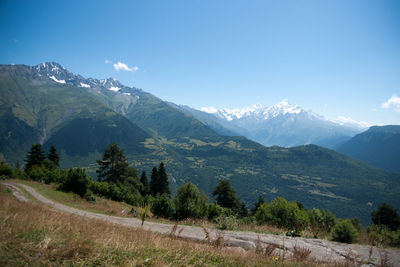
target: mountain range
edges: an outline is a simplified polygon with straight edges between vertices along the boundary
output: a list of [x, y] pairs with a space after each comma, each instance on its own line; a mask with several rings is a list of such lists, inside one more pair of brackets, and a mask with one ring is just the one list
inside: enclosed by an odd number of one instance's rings
[[[239, 195], [249, 206], [261, 195], [268, 201], [279, 196], [302, 202], [306, 206], [330, 209], [340, 217], [358, 217], [366, 225], [369, 221], [370, 214], [382, 201], [400, 209], [400, 198], [397, 193], [400, 189], [400, 174], [385, 171], [325, 148], [314, 145], [305, 145], [289, 148], [275, 146], [267, 147], [243, 137], [237, 136], [235, 132], [211, 119], [209, 123], [205, 123], [180, 106], [166, 102], [140, 89], [123, 85], [115, 79], [92, 79], [73, 74], [57, 63], [42, 63], [36, 66], [16, 65], [0, 65], [0, 157], [10, 163], [22, 162], [31, 145], [40, 142], [47, 149], [54, 144], [60, 153], [62, 167], [85, 166], [93, 176], [97, 167], [94, 159], [100, 159], [106, 145], [114, 141], [124, 150], [130, 165], [138, 169], [150, 172], [151, 168], [163, 161], [168, 171], [172, 191], [185, 182], [191, 181], [207, 194], [211, 194], [219, 179], [229, 179]], [[205, 117], [213, 115], [202, 112]]]
[[181, 109], [187, 112], [210, 127], [220, 134], [236, 135], [240, 135], [267, 146], [277, 145], [285, 147], [289, 147], [308, 144], [317, 144], [328, 148], [332, 148], [346, 141], [366, 129], [366, 125], [354, 122], [332, 121], [299, 106], [290, 104], [286, 99], [273, 106], [267, 107], [259, 104], [241, 109], [227, 109], [203, 108], [199, 111], [186, 106], [181, 106]]

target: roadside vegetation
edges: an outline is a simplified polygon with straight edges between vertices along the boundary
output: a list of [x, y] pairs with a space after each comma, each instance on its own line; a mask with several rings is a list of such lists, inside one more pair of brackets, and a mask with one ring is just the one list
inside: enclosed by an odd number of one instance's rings
[[[177, 221], [181, 223], [213, 226], [221, 230], [239, 230], [281, 234], [294, 237], [302, 236], [316, 238], [324, 238], [340, 242], [351, 243], [355, 242], [379, 246], [400, 247], [400, 215], [389, 205], [382, 203], [377, 210], [372, 213], [371, 217], [374, 224], [364, 229], [357, 218], [347, 219], [338, 219], [331, 211], [314, 208], [307, 210], [302, 203], [294, 201], [290, 202], [280, 197], [274, 199], [268, 204], [261, 196], [249, 211], [246, 204], [236, 197], [236, 193], [229, 180], [219, 180], [213, 192], [215, 202], [211, 203], [206, 195], [200, 192], [195, 184], [189, 182], [181, 186], [172, 198], [170, 192], [167, 172], [163, 163], [153, 167], [149, 181], [146, 172], [142, 171], [139, 179], [139, 172], [128, 164], [123, 152], [114, 142], [107, 146], [101, 159], [97, 161], [99, 167], [97, 168], [98, 179], [95, 181], [88, 176], [84, 168], [72, 168], [64, 171], [59, 168], [59, 157], [54, 146], [46, 156], [40, 144], [33, 145], [26, 158], [23, 171], [18, 164], [15, 169], [3, 163], [0, 167], [0, 176], [4, 178], [10, 177], [34, 181], [50, 185], [65, 193], [58, 195], [58, 201], [76, 207], [113, 215], [141, 217], [142, 221], [150, 218], [173, 223]], [[71, 201], [71, 196], [76, 199]], [[111, 204], [117, 202], [121, 204]]]

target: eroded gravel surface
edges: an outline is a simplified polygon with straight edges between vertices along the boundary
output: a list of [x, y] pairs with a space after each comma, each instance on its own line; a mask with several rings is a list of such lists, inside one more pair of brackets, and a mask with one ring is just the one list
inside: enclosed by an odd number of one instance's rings
[[[382, 256], [383, 258], [386, 253], [392, 266], [400, 266], [400, 249], [385, 249], [374, 247], [370, 258], [371, 247], [363, 245], [346, 244], [317, 239], [296, 238], [267, 234], [262, 234], [251, 232], [221, 231], [214, 229], [207, 229], [211, 236], [211, 240], [216, 240], [217, 236], [223, 236], [223, 241], [225, 246], [233, 247], [244, 253], [247, 250], [256, 248], [257, 243], [263, 246], [273, 245], [277, 246], [274, 252], [281, 255], [284, 251], [280, 248], [285, 247], [285, 257], [291, 257], [295, 247], [305, 249], [309, 249], [311, 252], [310, 256], [319, 261], [328, 262], [342, 262], [348, 260], [355, 260], [361, 264], [365, 264], [369, 262], [371, 266], [380, 265]], [[128, 218], [105, 215], [77, 209], [50, 200], [38, 193], [31, 187], [23, 184], [15, 183], [3, 182], [13, 193], [19, 201], [30, 201], [21, 192], [18, 187], [22, 187], [35, 198], [42, 203], [59, 210], [73, 214], [89, 218], [102, 220], [126, 226], [141, 228], [141, 220], [134, 218]], [[206, 236], [205, 230], [199, 227], [179, 225], [175, 232], [181, 238], [199, 241], [206, 241]], [[174, 226], [170, 224], [166, 224], [151, 222], [145, 222], [142, 229], [164, 234], [170, 234]]]

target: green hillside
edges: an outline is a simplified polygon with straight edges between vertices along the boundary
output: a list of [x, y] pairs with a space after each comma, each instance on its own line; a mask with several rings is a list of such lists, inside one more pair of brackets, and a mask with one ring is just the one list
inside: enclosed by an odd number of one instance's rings
[[13, 163], [18, 160], [22, 163], [27, 150], [32, 143], [42, 142], [46, 148], [51, 145], [55, 145], [61, 154], [62, 167], [77, 166], [86, 166], [94, 176], [97, 165], [95, 160], [99, 159], [106, 145], [111, 142], [115, 142], [124, 149], [131, 166], [150, 173], [152, 167], [163, 161], [166, 165], [172, 190], [188, 181], [192, 181], [203, 191], [210, 195], [217, 183], [218, 179], [230, 179], [238, 194], [249, 206], [261, 195], [268, 201], [278, 196], [282, 196], [287, 199], [300, 201], [308, 208], [314, 207], [330, 209], [340, 217], [359, 217], [364, 224], [369, 223], [370, 214], [382, 201], [400, 209], [400, 175], [383, 171], [333, 151], [312, 145], [291, 148], [273, 147], [266, 147], [242, 137], [231, 137], [219, 135], [202, 123], [171, 105], [150, 94], [134, 88], [128, 88], [132, 94], [126, 95], [113, 92], [107, 89], [85, 88], [55, 82], [39, 76], [28, 66], [0, 66], [1, 120], [1, 152], [6, 160]]
[[[117, 142], [125, 149], [129, 151], [145, 151], [142, 143], [149, 135], [120, 114], [115, 112], [91, 94], [82, 88], [57, 83], [42, 79], [28, 66], [19, 65], [17, 66], [0, 66], [0, 104], [1, 139], [0, 143], [1, 151], [7, 161], [14, 163], [18, 160], [22, 163], [26, 153], [33, 143], [42, 143], [47, 147], [53, 144], [57, 146], [61, 152], [72, 159], [66, 158], [66, 162], [76, 165], [86, 164], [90, 162], [84, 159], [91, 153], [102, 152], [107, 144], [111, 142]], [[71, 161], [75, 156], [79, 157]]]
[[339, 152], [349, 156], [363, 161], [374, 166], [391, 171], [400, 172], [400, 125], [390, 125], [386, 126], [375, 126], [362, 133], [357, 135], [335, 149]]

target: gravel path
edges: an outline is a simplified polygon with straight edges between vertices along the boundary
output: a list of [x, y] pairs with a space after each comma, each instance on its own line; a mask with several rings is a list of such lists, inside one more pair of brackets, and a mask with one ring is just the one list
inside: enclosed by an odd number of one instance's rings
[[[373, 247], [371, 257], [371, 247], [363, 245], [346, 244], [317, 239], [295, 238], [266, 234], [262, 234], [251, 232], [221, 231], [214, 229], [207, 229], [211, 236], [211, 240], [216, 240], [218, 236], [222, 237], [225, 246], [232, 247], [245, 253], [245, 250], [255, 249], [257, 243], [263, 246], [273, 245], [277, 246], [275, 253], [283, 254], [284, 252], [281, 247], [285, 247], [285, 257], [290, 257], [293, 253], [295, 247], [303, 249], [309, 249], [312, 253], [309, 255], [319, 261], [328, 262], [342, 262], [348, 260], [355, 260], [361, 264], [370, 263], [370, 267], [381, 263], [381, 259], [386, 253], [389, 258], [390, 264], [394, 266], [400, 266], [400, 249], [384, 249]], [[29, 201], [21, 192], [18, 187], [22, 187], [30, 194], [39, 201], [49, 206], [62, 211], [89, 218], [98, 219], [130, 227], [141, 227], [141, 220], [134, 218], [127, 218], [105, 215], [76, 209], [50, 200], [37, 193], [32, 187], [22, 184], [16, 183], [2, 182], [6, 185], [20, 201]], [[206, 236], [205, 230], [199, 227], [179, 225], [175, 232], [181, 238], [199, 241], [206, 241]], [[166, 224], [151, 222], [144, 222], [143, 229], [165, 234], [170, 234], [174, 226], [170, 224]]]

